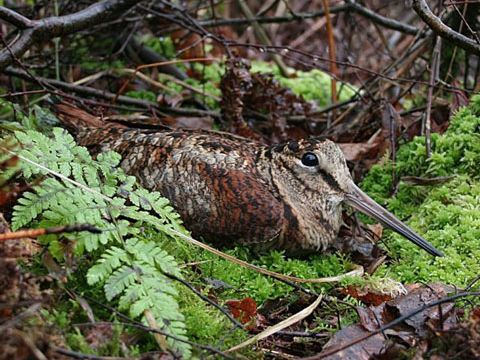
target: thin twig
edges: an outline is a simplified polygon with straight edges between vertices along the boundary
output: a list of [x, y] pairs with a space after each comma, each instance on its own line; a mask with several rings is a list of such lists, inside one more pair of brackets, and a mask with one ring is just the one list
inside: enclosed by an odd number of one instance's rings
[[[330, 72], [333, 75], [331, 79], [331, 103], [334, 104], [337, 102], [337, 83], [335, 78], [338, 74], [336, 62], [336, 54], [335, 43], [332, 24], [331, 20], [328, 0], [322, 0], [325, 12], [328, 41], [329, 56], [330, 62], [329, 64]], [[335, 110], [333, 110], [332, 114], [333, 122], [335, 119]], [[330, 128], [331, 122], [329, 116], [329, 120], [327, 124], [327, 128]]]
[[81, 232], [85, 231], [93, 233], [101, 233], [101, 230], [89, 224], [74, 224], [76, 225], [71, 225], [52, 227], [48, 228], [32, 229], [23, 230], [19, 231], [0, 234], [0, 241], [27, 238], [33, 238], [44, 235], [51, 234]]
[[71, 358], [85, 360], [132, 360], [132, 357], [122, 357], [102, 356], [90, 354], [87, 354], [59, 347], [54, 345], [50, 345], [50, 349], [59, 354], [67, 356]]

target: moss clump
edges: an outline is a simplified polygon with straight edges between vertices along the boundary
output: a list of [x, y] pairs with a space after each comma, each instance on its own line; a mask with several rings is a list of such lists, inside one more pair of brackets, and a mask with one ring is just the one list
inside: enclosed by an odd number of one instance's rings
[[175, 58], [175, 54], [176, 52], [175, 47], [172, 40], [170, 36], [162, 37], [156, 37], [149, 35], [143, 35], [140, 40], [143, 44], [164, 57], [168, 59], [172, 59]]
[[[182, 312], [185, 315], [188, 339], [203, 344], [210, 344], [224, 349], [235, 345], [248, 337], [248, 333], [241, 329], [234, 329], [234, 325], [222, 314], [218, 310], [201, 300], [190, 290], [185, 287], [179, 291], [183, 299], [181, 302]], [[204, 295], [208, 295], [208, 287], [202, 291]]]
[[393, 165], [389, 162], [374, 166], [363, 182], [362, 188], [378, 201], [402, 218], [410, 217], [409, 224], [446, 255], [442, 258], [432, 258], [397, 234], [390, 233], [388, 244], [394, 254], [398, 256], [398, 262], [380, 269], [380, 275], [389, 275], [403, 282], [438, 281], [464, 286], [480, 272], [480, 174], [479, 170], [480, 158], [480, 95], [472, 97], [470, 106], [461, 109], [452, 117], [450, 127], [444, 135], [432, 134], [432, 155], [428, 160], [425, 153], [425, 139], [419, 136], [411, 142], [400, 147], [395, 166], [397, 176], [410, 176], [431, 177], [455, 175], [454, 179], [442, 185], [426, 187], [414, 186], [401, 182], [396, 195], [391, 198], [392, 182], [391, 177]]
[[[251, 68], [252, 73], [271, 73], [278, 82], [283, 86], [291, 89], [296, 95], [301, 96], [308, 101], [313, 101], [322, 107], [328, 105], [331, 100], [331, 96], [330, 85], [331, 77], [324, 72], [317, 69], [306, 71], [295, 70], [290, 68], [293, 75], [289, 78], [282, 76], [277, 66], [272, 63], [261, 61], [252, 61]], [[221, 93], [218, 85], [224, 73], [224, 64], [213, 63], [208, 65], [200, 64], [195, 64], [194, 67], [196, 71], [202, 74], [206, 87], [205, 92], [221, 97]], [[348, 100], [355, 94], [356, 90], [350, 85], [338, 82], [337, 86], [338, 96], [340, 101]], [[198, 81], [190, 79], [187, 82], [198, 86]]]
[[[252, 72], [272, 73], [282, 86], [289, 88], [297, 95], [302, 96], [305, 100], [317, 102], [319, 106], [324, 107], [331, 103], [331, 77], [326, 73], [320, 70], [316, 69], [308, 71], [303, 71], [291, 69], [293, 76], [289, 78], [282, 76], [278, 67], [274, 64], [258, 61], [252, 62]], [[357, 90], [348, 84], [337, 82], [337, 93], [340, 101], [344, 101], [350, 99]]]
[[[208, 260], [200, 265], [204, 277], [221, 281], [227, 285], [221, 294], [221, 299], [226, 300], [235, 298], [252, 297], [260, 306], [265, 300], [281, 297], [287, 297], [297, 291], [290, 286], [249, 269], [244, 268], [227, 260], [219, 259], [216, 255], [204, 254], [203, 258]], [[342, 274], [351, 270], [351, 264], [348, 259], [339, 254], [330, 254], [310, 256], [308, 260], [289, 258], [279, 251], [271, 251], [260, 257], [255, 256], [249, 248], [237, 248], [226, 252], [251, 263], [282, 274], [295, 276], [301, 278], [315, 278], [331, 276]], [[304, 287], [313, 288], [312, 284], [303, 284]]]

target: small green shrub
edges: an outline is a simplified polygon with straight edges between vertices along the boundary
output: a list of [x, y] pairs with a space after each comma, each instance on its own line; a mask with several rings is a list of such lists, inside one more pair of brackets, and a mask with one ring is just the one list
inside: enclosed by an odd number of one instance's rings
[[171, 59], [175, 58], [175, 53], [176, 53], [174, 45], [170, 36], [162, 37], [154, 37], [150, 35], [146, 35], [141, 38], [141, 42], [146, 46], [150, 47], [154, 51], [166, 58]]

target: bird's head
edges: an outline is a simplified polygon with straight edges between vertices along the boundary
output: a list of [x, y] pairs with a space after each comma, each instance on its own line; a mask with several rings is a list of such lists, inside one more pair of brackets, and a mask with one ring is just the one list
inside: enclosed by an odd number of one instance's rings
[[333, 228], [336, 236], [341, 222], [341, 205], [345, 203], [376, 220], [400, 234], [418, 246], [435, 256], [443, 256], [443, 254], [401, 221], [373, 200], [355, 185], [348, 169], [344, 155], [338, 145], [328, 140], [307, 139], [307, 140], [291, 141], [287, 143], [273, 146], [268, 150], [274, 164], [272, 172], [273, 179], [282, 195], [300, 211], [305, 211], [307, 216], [317, 215], [321, 212], [320, 216], [314, 216], [317, 221], [328, 223], [327, 227]]

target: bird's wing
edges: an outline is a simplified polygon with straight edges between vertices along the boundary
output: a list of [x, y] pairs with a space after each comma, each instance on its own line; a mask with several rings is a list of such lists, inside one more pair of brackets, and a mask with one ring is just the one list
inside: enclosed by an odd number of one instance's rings
[[101, 150], [113, 150], [122, 154], [122, 166], [126, 172], [137, 177], [140, 183], [148, 189], [158, 191], [170, 200], [183, 219], [187, 228], [195, 235], [219, 243], [233, 243], [242, 244], [267, 242], [278, 236], [283, 229], [283, 204], [261, 179], [255, 169], [255, 146], [248, 140], [242, 141], [219, 134], [202, 132], [197, 134], [186, 131], [160, 132], [122, 128], [109, 128], [107, 129], [91, 129], [81, 137], [80, 142], [90, 146], [100, 143]]
[[254, 176], [246, 171], [235, 169], [224, 169], [206, 164], [199, 164], [187, 175], [180, 175], [181, 169], [177, 171], [178, 176], [184, 177], [182, 181], [167, 181], [162, 184], [163, 192], [172, 202], [183, 218], [187, 227], [195, 234], [200, 235], [207, 239], [218, 243], [243, 244], [261, 243], [270, 241], [279, 236], [283, 226], [283, 207], [280, 201], [268, 191], [267, 187]]

